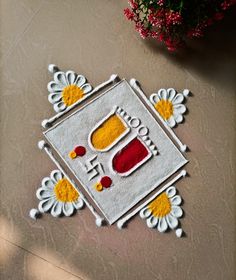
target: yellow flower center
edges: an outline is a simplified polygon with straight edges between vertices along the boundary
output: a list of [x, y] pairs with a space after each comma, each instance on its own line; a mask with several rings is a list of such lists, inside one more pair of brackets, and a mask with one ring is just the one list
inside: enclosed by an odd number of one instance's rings
[[153, 202], [148, 205], [149, 210], [151, 211], [153, 216], [160, 218], [165, 216], [171, 212], [171, 204], [167, 195], [165, 194], [167, 193], [164, 193], [162, 194], [156, 198]]
[[59, 180], [55, 186], [54, 187], [54, 192], [58, 201], [65, 202], [72, 202], [77, 200], [79, 196], [78, 192], [75, 189], [67, 179], [63, 178], [64, 179]]
[[75, 85], [68, 85], [70, 86], [66, 86], [63, 90], [62, 95], [63, 102], [64, 102], [66, 106], [69, 106], [73, 104], [79, 100], [79, 99], [83, 98], [84, 94], [84, 90], [79, 87]]
[[168, 120], [173, 114], [173, 106], [172, 102], [168, 100], [163, 100], [163, 99], [161, 100], [155, 104], [155, 107], [156, 109], [159, 113], [163, 119]]

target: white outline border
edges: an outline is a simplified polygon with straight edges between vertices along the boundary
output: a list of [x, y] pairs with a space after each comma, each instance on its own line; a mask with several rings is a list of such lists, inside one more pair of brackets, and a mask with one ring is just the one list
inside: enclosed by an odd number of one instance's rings
[[48, 119], [44, 119], [41, 123], [42, 127], [44, 128], [53, 127], [52, 124], [65, 114], [74, 108], [85, 100], [89, 98], [89, 97], [112, 83], [115, 83], [119, 78], [117, 74], [112, 74], [108, 80], [102, 83], [97, 86], [90, 92], [85, 96], [86, 98], [79, 99], [78, 101], [71, 105], [67, 107], [66, 108], [66, 109], [61, 112], [60, 112], [53, 116]]
[[156, 125], [160, 127], [163, 133], [172, 143], [176, 148], [180, 151], [179, 149], [170, 137], [166, 132], [160, 125], [156, 119], [150, 112], [144, 104], [144, 102], [147, 103], [147, 97], [143, 94], [146, 98], [141, 97], [136, 93], [134, 89], [125, 78], [124, 80], [124, 78], [118, 82], [95, 98], [82, 106], [82, 107], [78, 109], [74, 112], [63, 119], [61, 120], [53, 126], [43, 132], [44, 135], [48, 140], [50, 144], [58, 154], [62, 160], [70, 170], [80, 183], [96, 205], [100, 210], [110, 225], [114, 223], [132, 208], [140, 201], [144, 199], [150, 193], [164, 182], [180, 169], [182, 167], [189, 162], [188, 161], [185, 157], [184, 157], [182, 153], [180, 152], [182, 156], [185, 160], [185, 162], [178, 165], [174, 168], [172, 172], [158, 181], [147, 191], [143, 193], [142, 198], [135, 199], [133, 203], [124, 209], [121, 214], [116, 215], [116, 216], [109, 220], [107, 216], [104, 212], [99, 204], [94, 198], [92, 194], [87, 190], [87, 188], [81, 181], [77, 176], [65, 159], [61, 156], [60, 152], [57, 149], [50, 141], [47, 137], [46, 135], [49, 131], [53, 129], [72, 116], [82, 110], [93, 102], [94, 102], [99, 98], [100, 98], [106, 94], [112, 89], [116, 87], [120, 84], [125, 81], [127, 85], [131, 90], [131, 92], [140, 102], [144, 108], [150, 115], [150, 117], [154, 119], [156, 123]]
[[89, 209], [92, 213], [96, 219], [96, 224], [99, 228], [100, 227], [103, 225], [104, 219], [98, 214], [94, 208], [88, 201], [83, 194], [78, 188], [74, 181], [70, 179], [70, 178], [65, 171], [59, 162], [55, 157], [52, 152], [49, 144], [48, 144], [43, 140], [42, 140], [38, 142], [38, 147], [40, 150], [44, 150], [49, 157], [59, 170], [64, 176], [72, 185], [78, 192], [81, 198], [85, 204]]
[[[97, 152], [101, 152], [101, 153], [109, 151], [112, 148], [129, 133], [131, 129], [130, 128], [127, 124], [127, 123], [120, 115], [117, 111], [118, 107], [117, 106], [113, 106], [115, 107], [102, 119], [95, 125], [89, 134], [88, 138], [88, 142], [89, 146], [93, 151]], [[104, 149], [101, 150], [94, 148], [93, 144], [91, 142], [91, 137], [92, 135], [105, 121], [109, 119], [112, 115], [116, 115], [119, 118], [126, 128], [127, 129], [108, 146]]]
[[[126, 177], [133, 173], [135, 171], [141, 166], [149, 160], [153, 155], [153, 154], [147, 146], [145, 142], [142, 139], [142, 138], [137, 135], [133, 135], [135, 136], [131, 137], [124, 142], [120, 147], [115, 150], [111, 157], [111, 159], [109, 163], [109, 167], [110, 171], [114, 174], [116, 174], [122, 177]], [[120, 173], [114, 170], [113, 165], [113, 160], [116, 155], [131, 142], [135, 139], [136, 137], [145, 147], [148, 152], [148, 154], [142, 161], [137, 164], [132, 168], [128, 171], [124, 173]]]

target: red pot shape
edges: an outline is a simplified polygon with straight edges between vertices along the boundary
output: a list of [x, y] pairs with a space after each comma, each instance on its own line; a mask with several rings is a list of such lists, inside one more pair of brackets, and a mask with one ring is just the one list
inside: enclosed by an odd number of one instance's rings
[[152, 155], [152, 154], [145, 145], [142, 141], [142, 140], [136, 137], [129, 142], [129, 143], [124, 146], [116, 153], [112, 159], [112, 167], [115, 172], [122, 176], [128, 176], [148, 160]]

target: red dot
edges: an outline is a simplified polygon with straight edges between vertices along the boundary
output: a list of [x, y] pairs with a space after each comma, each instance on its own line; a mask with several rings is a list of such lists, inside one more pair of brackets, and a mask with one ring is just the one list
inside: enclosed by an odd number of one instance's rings
[[111, 178], [107, 176], [105, 176], [101, 178], [100, 183], [101, 183], [103, 187], [108, 188], [111, 186], [112, 182]]
[[81, 146], [77, 146], [74, 150], [74, 152], [75, 152], [77, 156], [84, 156], [86, 154], [86, 150], [85, 147]]

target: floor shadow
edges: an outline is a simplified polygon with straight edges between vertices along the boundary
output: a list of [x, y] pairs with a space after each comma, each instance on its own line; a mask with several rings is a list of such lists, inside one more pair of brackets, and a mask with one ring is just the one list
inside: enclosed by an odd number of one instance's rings
[[149, 48], [163, 54], [181, 67], [183, 67], [188, 71], [193, 74], [199, 75], [205, 78], [209, 82], [214, 82], [215, 84], [227, 89], [234, 89], [236, 85], [236, 22], [235, 18], [236, 12], [236, 6], [228, 12], [223, 20], [210, 27], [207, 31], [204, 37], [200, 39], [190, 40], [187, 43], [187, 47], [175, 53], [168, 52], [164, 46], [153, 40], [146, 40], [145, 43]]

